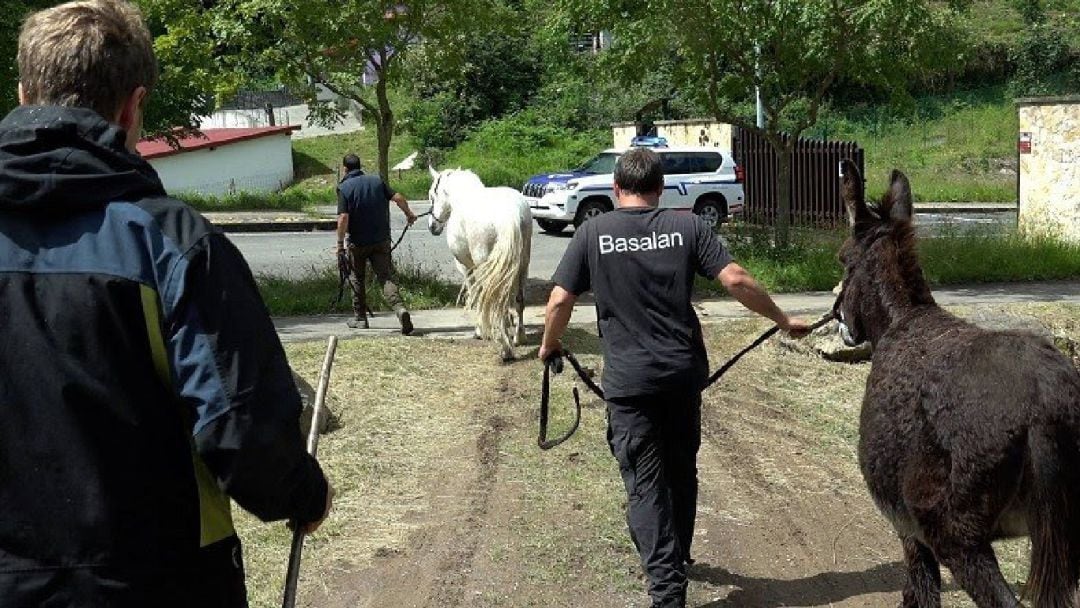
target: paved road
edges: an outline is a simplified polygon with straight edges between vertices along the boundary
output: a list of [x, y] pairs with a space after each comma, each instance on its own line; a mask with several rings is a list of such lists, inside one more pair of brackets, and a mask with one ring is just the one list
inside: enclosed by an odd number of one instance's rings
[[[312, 233], [234, 234], [229, 237], [240, 249], [256, 274], [296, 277], [333, 265], [334, 234], [327, 232]], [[427, 229], [427, 218], [422, 218], [406, 235], [400, 246], [394, 253], [396, 261], [432, 269], [448, 280], [458, 280], [459, 276], [454, 267], [444, 236], [432, 236]], [[992, 231], [1004, 231], [1015, 227], [1015, 213], [985, 213], [956, 215], [932, 214], [920, 214], [917, 219], [921, 234], [933, 234], [948, 231], [976, 229]], [[529, 277], [545, 280], [550, 279], [573, 232], [569, 229], [558, 235], [548, 235], [535, 228]], [[398, 237], [405, 224], [402, 215], [395, 209], [391, 209], [393, 239]], [[412, 208], [418, 213], [428, 211], [428, 203], [413, 203]]]
[[[297, 277], [311, 272], [313, 268], [331, 267], [334, 261], [335, 234], [328, 232], [310, 233], [232, 234], [228, 237], [238, 246], [255, 273]], [[433, 269], [441, 276], [450, 280], [459, 280], [460, 276], [455, 269], [444, 235], [434, 236], [427, 230], [427, 217], [420, 219], [407, 233], [394, 254], [395, 262], [416, 265]], [[534, 232], [530, 276], [546, 280], [550, 278], [572, 234], [571, 229], [558, 236], [546, 235], [536, 228]], [[405, 227], [404, 218], [396, 208], [391, 210], [391, 233], [395, 240]], [[428, 203], [412, 203], [411, 208], [418, 214], [428, 211]]]

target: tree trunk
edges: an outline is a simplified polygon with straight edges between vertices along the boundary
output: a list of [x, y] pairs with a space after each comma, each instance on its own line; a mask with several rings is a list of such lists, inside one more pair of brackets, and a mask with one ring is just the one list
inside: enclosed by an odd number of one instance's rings
[[790, 241], [790, 228], [792, 213], [792, 184], [791, 180], [793, 147], [785, 144], [777, 145], [774, 142], [773, 147], [777, 163], [776, 185], [777, 199], [777, 211], [775, 227], [775, 243], [777, 248], [786, 248]]
[[376, 118], [378, 153], [378, 165], [381, 178], [385, 181], [389, 182], [389, 153], [390, 145], [393, 134], [394, 118], [387, 94], [387, 87], [384, 70], [380, 69], [377, 72], [376, 94], [378, 106], [378, 114]]

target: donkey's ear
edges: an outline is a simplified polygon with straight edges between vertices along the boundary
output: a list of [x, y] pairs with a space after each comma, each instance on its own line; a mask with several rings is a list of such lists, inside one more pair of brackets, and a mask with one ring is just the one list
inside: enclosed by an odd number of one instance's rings
[[848, 212], [849, 222], [853, 226], [858, 222], [872, 217], [866, 206], [864, 194], [863, 178], [856, 164], [849, 159], [845, 159], [840, 163], [841, 181], [841, 191], [842, 199]]
[[889, 203], [889, 210], [890, 218], [895, 220], [910, 221], [913, 215], [913, 203], [909, 180], [902, 172], [894, 169], [891, 175], [890, 182], [890, 187], [887, 196]]
[[434, 179], [438, 177], [439, 173], [435, 170], [431, 164], [428, 165], [430, 176]]

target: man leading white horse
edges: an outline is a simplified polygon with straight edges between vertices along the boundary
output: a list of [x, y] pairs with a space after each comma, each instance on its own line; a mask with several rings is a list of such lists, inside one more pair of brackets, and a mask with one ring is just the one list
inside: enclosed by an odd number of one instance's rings
[[397, 316], [403, 334], [409, 335], [413, 330], [410, 314], [405, 307], [397, 286], [392, 280], [393, 267], [391, 253], [389, 211], [388, 202], [394, 202], [406, 216], [408, 225], [412, 225], [416, 219], [404, 196], [390, 188], [380, 177], [363, 175], [359, 157], [349, 153], [342, 159], [346, 173], [337, 188], [338, 201], [337, 249], [339, 258], [344, 250], [346, 231], [349, 237], [348, 256], [351, 266], [350, 281], [352, 285], [354, 318], [346, 323], [351, 328], [368, 329], [365, 279], [366, 267], [369, 260], [386, 300]]

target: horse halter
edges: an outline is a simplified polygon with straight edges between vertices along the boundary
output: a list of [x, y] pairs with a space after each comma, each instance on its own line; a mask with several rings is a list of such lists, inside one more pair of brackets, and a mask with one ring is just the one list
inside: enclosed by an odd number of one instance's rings
[[437, 176], [433, 185], [429, 199], [429, 203], [431, 208], [427, 214], [431, 216], [434, 221], [440, 224], [445, 222], [436, 217], [434, 212], [436, 199], [438, 198], [438, 189], [444, 174], [440, 172]]

